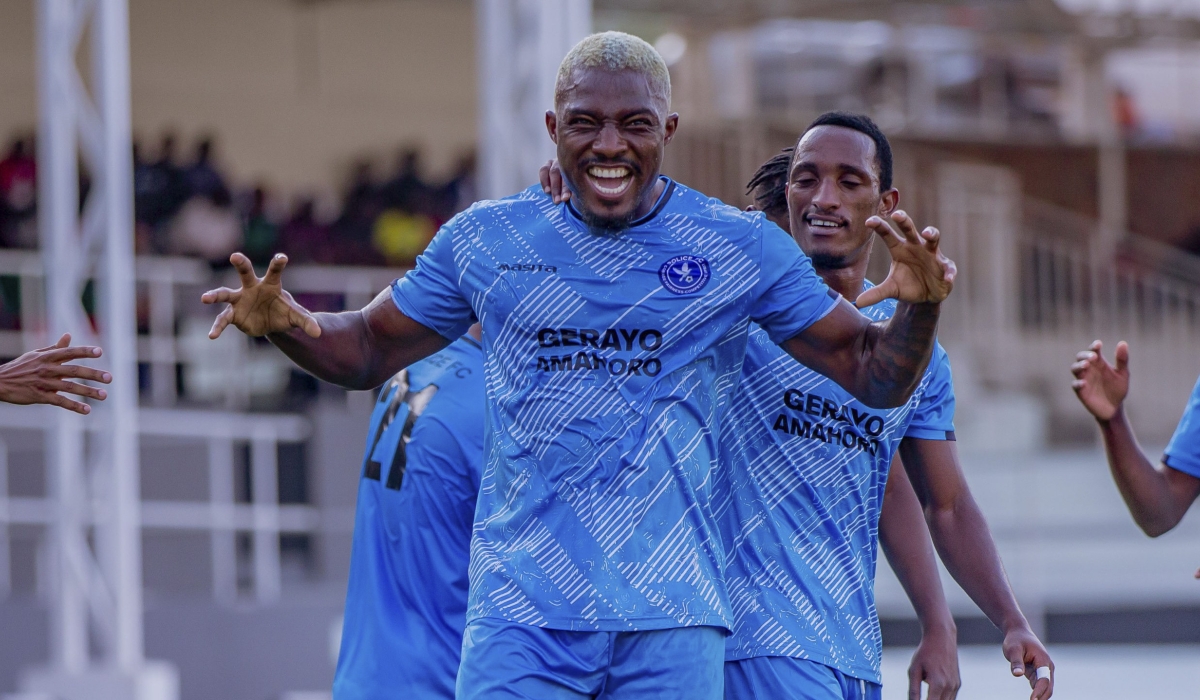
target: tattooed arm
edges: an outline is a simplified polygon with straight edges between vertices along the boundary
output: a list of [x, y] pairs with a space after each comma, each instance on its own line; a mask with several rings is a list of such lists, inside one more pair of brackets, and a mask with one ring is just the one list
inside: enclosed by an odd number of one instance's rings
[[[865, 222], [886, 242], [892, 259], [890, 272], [884, 281], [859, 295], [854, 306], [843, 300], [830, 313], [796, 336], [780, 344], [795, 359], [832, 379], [869, 407], [886, 408], [903, 404], [913, 392], [930, 358], [935, 341], [940, 304], [950, 293], [956, 273], [955, 265], [939, 251], [940, 232], [931, 226], [918, 233], [914, 223], [904, 211], [895, 211], [886, 220], [875, 215]], [[898, 301], [895, 313], [887, 323], [871, 323], [854, 309], [874, 305], [889, 297]]]
[[803, 364], [831, 378], [863, 403], [876, 408], [894, 407], [903, 404], [915, 389], [930, 359], [936, 336], [939, 308], [938, 304], [911, 304], [900, 302], [893, 317], [886, 322], [871, 323], [843, 299], [834, 310], [800, 334], [781, 345], [785, 350]]

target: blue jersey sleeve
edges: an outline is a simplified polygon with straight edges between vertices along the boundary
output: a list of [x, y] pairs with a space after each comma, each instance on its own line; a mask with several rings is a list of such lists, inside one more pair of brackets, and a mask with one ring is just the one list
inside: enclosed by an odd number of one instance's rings
[[468, 300], [458, 284], [459, 272], [454, 258], [453, 243], [453, 220], [440, 230], [426, 249], [417, 259], [415, 269], [393, 283], [391, 291], [392, 300], [403, 314], [451, 340], [459, 338], [476, 319]]
[[928, 440], [955, 440], [953, 419], [955, 407], [955, 400], [951, 370], [947, 354], [940, 345], [936, 345], [934, 355], [931, 361], [930, 377], [910, 421], [904, 437]]
[[1200, 479], [1200, 379], [1194, 388], [1183, 415], [1165, 451], [1163, 461], [1167, 466]]
[[751, 310], [751, 318], [763, 328], [775, 343], [781, 343], [799, 334], [832, 310], [839, 300], [839, 295], [832, 291], [816, 273], [809, 259], [789, 236], [773, 223], [760, 216], [758, 225], [762, 226], [761, 282], [754, 306]]

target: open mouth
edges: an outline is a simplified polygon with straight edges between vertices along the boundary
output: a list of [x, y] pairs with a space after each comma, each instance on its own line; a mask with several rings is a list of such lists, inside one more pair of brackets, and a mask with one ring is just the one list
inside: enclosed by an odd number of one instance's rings
[[835, 233], [845, 228], [845, 221], [840, 219], [829, 217], [825, 217], [814, 215], [807, 215], [804, 220], [812, 232], [819, 234], [830, 234]]
[[629, 188], [633, 180], [633, 172], [628, 166], [620, 165], [604, 166], [594, 165], [587, 168], [586, 172], [589, 183], [597, 193], [605, 197], [619, 197]]

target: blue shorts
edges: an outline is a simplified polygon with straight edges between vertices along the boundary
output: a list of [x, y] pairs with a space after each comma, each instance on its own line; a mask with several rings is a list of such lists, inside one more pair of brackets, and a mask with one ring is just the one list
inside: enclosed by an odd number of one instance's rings
[[755, 657], [726, 663], [724, 668], [725, 684], [725, 700], [753, 700], [757, 698], [769, 698], [773, 700], [882, 700], [882, 687], [878, 684], [849, 676], [833, 668], [810, 660], [786, 657]]
[[461, 699], [556, 700], [663, 698], [685, 700], [721, 700], [722, 690], [725, 631], [715, 627], [693, 627], [627, 632], [564, 631], [536, 627], [487, 618], [470, 621], [464, 633], [462, 658], [457, 677], [456, 696]]

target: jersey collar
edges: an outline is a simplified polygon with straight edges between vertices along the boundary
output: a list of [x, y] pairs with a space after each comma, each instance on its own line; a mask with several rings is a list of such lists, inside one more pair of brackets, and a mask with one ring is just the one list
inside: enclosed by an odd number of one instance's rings
[[[673, 180], [664, 175], [659, 175], [660, 180], [664, 182], [665, 186], [662, 192], [652, 208], [647, 214], [631, 222], [628, 228], [632, 229], [642, 225], [650, 221], [659, 215], [673, 194], [676, 184]], [[574, 208], [572, 200], [568, 200], [565, 204], [566, 210], [576, 219], [582, 223], [582, 217], [578, 211]]]

